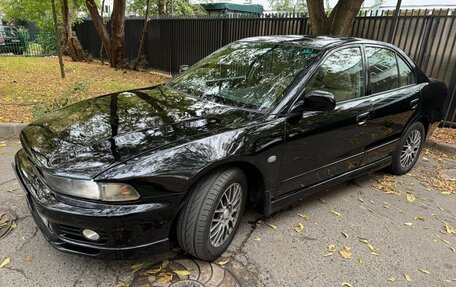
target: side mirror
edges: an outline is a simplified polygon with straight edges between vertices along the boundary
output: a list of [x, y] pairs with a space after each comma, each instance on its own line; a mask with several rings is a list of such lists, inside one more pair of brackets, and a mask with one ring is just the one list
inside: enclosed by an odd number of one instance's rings
[[335, 109], [336, 103], [335, 97], [332, 93], [324, 91], [316, 90], [311, 92], [302, 99], [301, 99], [294, 104], [291, 109], [291, 113], [292, 112], [315, 111], [331, 111]]
[[189, 65], [180, 65], [179, 68], [179, 74], [180, 74], [186, 71], [189, 67]]

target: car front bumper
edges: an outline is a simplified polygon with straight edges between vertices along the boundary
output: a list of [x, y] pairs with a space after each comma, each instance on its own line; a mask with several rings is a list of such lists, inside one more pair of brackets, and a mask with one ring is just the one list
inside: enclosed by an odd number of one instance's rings
[[[45, 184], [38, 170], [33, 165], [23, 150], [16, 154], [15, 162], [13, 168], [20, 183], [25, 192], [29, 209], [38, 227], [52, 246], [61, 251], [100, 258], [128, 258], [160, 251], [168, 247], [168, 238], [173, 220], [176, 215], [182, 196], [177, 194], [172, 200], [167, 199], [140, 204], [106, 204], [96, 203], [59, 195], [51, 191]], [[82, 235], [82, 229], [90, 229], [100, 234], [100, 239], [96, 241], [89, 240]]]

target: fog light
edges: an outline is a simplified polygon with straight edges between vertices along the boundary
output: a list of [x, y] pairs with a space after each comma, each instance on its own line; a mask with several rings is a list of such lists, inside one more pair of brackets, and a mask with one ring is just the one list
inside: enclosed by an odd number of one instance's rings
[[87, 239], [92, 241], [96, 241], [100, 239], [100, 235], [96, 232], [92, 230], [88, 229], [83, 229], [82, 231], [82, 235]]

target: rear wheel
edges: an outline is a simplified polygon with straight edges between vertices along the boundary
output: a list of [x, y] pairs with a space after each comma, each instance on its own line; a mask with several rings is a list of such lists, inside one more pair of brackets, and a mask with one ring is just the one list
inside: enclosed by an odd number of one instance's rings
[[415, 122], [409, 127], [401, 139], [399, 145], [395, 151], [393, 152], [391, 169], [392, 173], [397, 175], [401, 175], [406, 173], [411, 170], [417, 161], [420, 154], [425, 137], [425, 130], [423, 124], [420, 122]]
[[177, 239], [180, 246], [188, 253], [196, 257], [204, 260], [211, 261], [219, 257], [227, 248], [231, 242], [239, 225], [241, 217], [244, 211], [247, 192], [247, 183], [245, 175], [240, 169], [232, 167], [213, 173], [209, 176], [201, 180], [193, 189], [178, 218], [177, 225]]

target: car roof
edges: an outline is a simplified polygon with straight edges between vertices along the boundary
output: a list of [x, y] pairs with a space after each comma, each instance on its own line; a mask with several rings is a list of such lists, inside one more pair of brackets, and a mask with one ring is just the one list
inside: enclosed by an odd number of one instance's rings
[[364, 43], [371, 43], [375, 44], [388, 45], [383, 42], [353, 37], [338, 37], [322, 36], [300, 35], [276, 35], [274, 36], [263, 36], [247, 38], [242, 39], [239, 41], [252, 42], [264, 43], [279, 44], [283, 44], [296, 46], [300, 46], [304, 48], [319, 49], [324, 50], [343, 45], [344, 44], [355, 42]]

